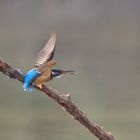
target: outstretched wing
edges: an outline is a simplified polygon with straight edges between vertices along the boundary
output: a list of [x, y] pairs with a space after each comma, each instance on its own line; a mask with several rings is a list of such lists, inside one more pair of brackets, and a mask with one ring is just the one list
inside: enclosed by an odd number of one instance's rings
[[52, 59], [54, 55], [55, 47], [56, 37], [56, 33], [53, 32], [51, 35], [51, 36], [47, 43], [45, 47], [40, 51], [36, 60], [35, 67], [39, 67], [43, 64], [51, 60], [52, 60]]

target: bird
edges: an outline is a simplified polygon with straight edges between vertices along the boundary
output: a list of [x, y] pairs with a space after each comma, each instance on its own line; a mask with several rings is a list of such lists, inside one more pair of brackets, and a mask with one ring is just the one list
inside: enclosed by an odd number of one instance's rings
[[55, 49], [56, 37], [56, 33], [54, 32], [53, 31], [50, 38], [43, 49], [39, 52], [37, 57], [36, 60], [34, 67], [25, 74], [23, 85], [23, 88], [25, 92], [32, 92], [35, 86], [36, 86], [41, 89], [44, 83], [46, 83], [54, 78], [58, 78], [65, 74], [75, 74], [75, 71], [71, 70], [64, 70], [57, 68], [52, 68], [56, 65], [56, 61], [54, 60], [53, 60]]

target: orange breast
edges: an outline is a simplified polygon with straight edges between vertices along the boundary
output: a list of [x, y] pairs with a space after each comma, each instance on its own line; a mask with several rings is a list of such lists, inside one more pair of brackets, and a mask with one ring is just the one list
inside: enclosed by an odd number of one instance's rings
[[49, 81], [50, 79], [51, 71], [49, 70], [45, 70], [47, 71], [43, 72], [41, 76], [37, 78], [34, 82], [36, 84], [40, 84], [40, 85], [44, 83]]

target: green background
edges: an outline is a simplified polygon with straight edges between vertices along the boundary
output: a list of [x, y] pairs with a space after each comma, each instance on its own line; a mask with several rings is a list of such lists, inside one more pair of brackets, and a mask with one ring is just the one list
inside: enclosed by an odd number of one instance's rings
[[[57, 35], [56, 51], [54, 59], [57, 60], [57, 68], [72, 69], [76, 70], [78, 74], [73, 76], [66, 76], [49, 82], [48, 85], [67, 93], [70, 92], [73, 100], [87, 115], [91, 120], [102, 126], [107, 130], [112, 132], [115, 137], [119, 140], [140, 140], [140, 64], [140, 0], [51, 0], [0, 0], [0, 57], [15, 67], [19, 68], [25, 73], [34, 66], [35, 59], [38, 52], [42, 49], [49, 38], [52, 31], [56, 31]], [[67, 113], [51, 99], [38, 91], [29, 94], [24, 92], [22, 88], [22, 84], [14, 80], [9, 79], [1, 73], [0, 78], [0, 140], [7, 140], [74, 140], [72, 139], [88, 140], [97, 139]]]

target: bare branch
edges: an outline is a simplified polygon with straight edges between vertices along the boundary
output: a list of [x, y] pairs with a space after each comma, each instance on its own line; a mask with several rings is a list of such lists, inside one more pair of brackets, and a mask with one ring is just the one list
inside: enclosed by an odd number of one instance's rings
[[[49, 97], [53, 99], [62, 107], [76, 120], [78, 121], [84, 126], [93, 134], [100, 140], [115, 140], [114, 136], [109, 132], [105, 131], [104, 128], [99, 126], [95, 123], [90, 121], [87, 117], [75, 104], [71, 99], [70, 94], [65, 94], [59, 91], [49, 87], [46, 87], [44, 84], [43, 86], [40, 90], [40, 88], [36, 86], [35, 88], [41, 91], [45, 94], [49, 96]], [[23, 83], [24, 79], [24, 74], [23, 74], [17, 69], [12, 67], [8, 64], [0, 59], [0, 72], [1, 72], [10, 78], [16, 79], [21, 82]]]

